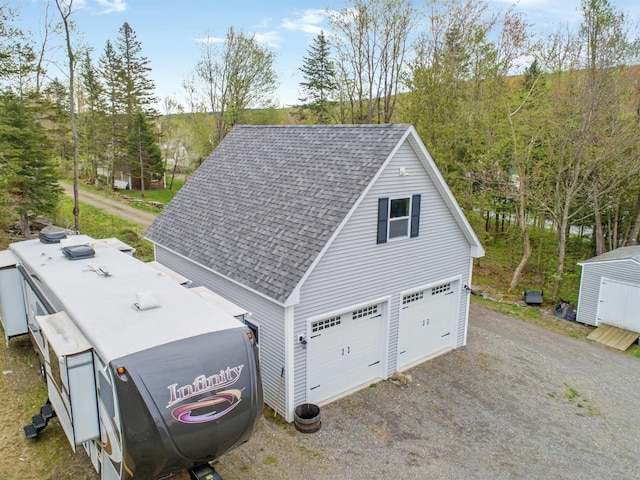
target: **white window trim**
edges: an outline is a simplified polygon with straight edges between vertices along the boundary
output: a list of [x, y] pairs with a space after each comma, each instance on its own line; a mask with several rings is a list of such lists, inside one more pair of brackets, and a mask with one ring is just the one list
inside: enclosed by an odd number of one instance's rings
[[[391, 242], [404, 239], [410, 238], [411, 230], [412, 194], [407, 196], [389, 197], [387, 217], [387, 242]], [[407, 216], [391, 218], [391, 208], [393, 200], [403, 200], [408, 199], [408, 214]], [[392, 222], [400, 221], [401, 220], [407, 220], [407, 226], [405, 234], [403, 235], [391, 237], [390, 235], [391, 231], [391, 226]]]

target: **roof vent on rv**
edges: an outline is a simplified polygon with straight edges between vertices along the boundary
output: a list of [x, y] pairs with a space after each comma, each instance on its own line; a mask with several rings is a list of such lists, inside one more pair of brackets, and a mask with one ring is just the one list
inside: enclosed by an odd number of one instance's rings
[[45, 227], [46, 228], [39, 232], [39, 239], [41, 243], [48, 244], [60, 243], [61, 240], [67, 238], [66, 232], [61, 229], [53, 229]]
[[84, 244], [86, 245], [72, 245], [66, 246], [61, 249], [64, 255], [71, 260], [75, 260], [91, 258], [95, 257], [95, 250], [91, 246]]
[[136, 293], [136, 299], [137, 301], [134, 305], [135, 308], [141, 311], [150, 310], [150, 309], [159, 308], [160, 304], [153, 291], [149, 290]]

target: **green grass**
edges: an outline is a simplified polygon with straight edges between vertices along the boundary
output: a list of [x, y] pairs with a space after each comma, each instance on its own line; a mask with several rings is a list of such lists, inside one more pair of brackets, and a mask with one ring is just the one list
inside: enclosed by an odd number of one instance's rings
[[279, 462], [278, 463], [278, 459], [274, 456], [270, 455], [263, 459], [263, 464], [277, 466]]
[[516, 319], [548, 329], [564, 335], [579, 339], [586, 339], [586, 336], [593, 330], [590, 327], [574, 322], [569, 321], [552, 316], [550, 312], [542, 308], [525, 306], [524, 307], [514, 303], [506, 302], [502, 302], [476, 296], [472, 296], [471, 301], [476, 304], [488, 309]]
[[[170, 201], [185, 183], [184, 179], [175, 177], [172, 189], [145, 190], [144, 201], [150, 201], [159, 202], [165, 205]], [[126, 190], [119, 193], [134, 198], [141, 198], [141, 190]], [[169, 185], [169, 180], [167, 180], [167, 185]]]
[[281, 416], [282, 410], [279, 411], [278, 415], [274, 415], [275, 411], [265, 403], [263, 406], [263, 417], [267, 420], [277, 425], [283, 426], [288, 425], [285, 419]]
[[[144, 261], [153, 260], [153, 247], [151, 243], [143, 238], [144, 228], [136, 223], [116, 215], [109, 214], [93, 206], [80, 202], [80, 223], [81, 233], [85, 234], [98, 239], [115, 237], [137, 249], [135, 256]], [[62, 197], [58, 210], [52, 219], [56, 225], [67, 228], [73, 227], [73, 200], [69, 197]]]
[[636, 358], [640, 358], [640, 345], [636, 344], [633, 344], [626, 352], [626, 353]]
[[[184, 177], [175, 177], [172, 190], [164, 189], [145, 190], [145, 195], [143, 199], [140, 190], [119, 190], [112, 192], [108, 186], [97, 186], [85, 183], [81, 180], [79, 184], [80, 189], [115, 200], [122, 200], [127, 198], [143, 200], [142, 202], [127, 202], [128, 205], [141, 210], [156, 213], [160, 212], [158, 208], [149, 203], [156, 202], [166, 205], [170, 202], [186, 181]], [[70, 185], [72, 181], [68, 179], [62, 179], [61, 181]]]

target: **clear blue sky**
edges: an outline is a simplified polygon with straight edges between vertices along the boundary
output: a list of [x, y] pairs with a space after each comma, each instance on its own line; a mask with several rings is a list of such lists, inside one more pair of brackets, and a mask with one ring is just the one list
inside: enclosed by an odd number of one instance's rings
[[[75, 13], [72, 17], [76, 24], [78, 34], [85, 43], [93, 47], [95, 60], [102, 54], [107, 39], [115, 41], [120, 27], [126, 22], [133, 28], [152, 69], [151, 78], [155, 81], [159, 98], [170, 96], [182, 102], [182, 81], [194, 67], [199, 55], [198, 39], [209, 36], [223, 38], [229, 26], [248, 34], [255, 34], [257, 39], [275, 52], [280, 85], [276, 95], [280, 105], [285, 106], [297, 103], [299, 83], [302, 79], [299, 70], [311, 42], [321, 29], [327, 29], [327, 22], [323, 12], [327, 7], [336, 10], [344, 6], [344, 0], [74, 0]], [[570, 25], [579, 21], [580, 0], [520, 0], [516, 9], [524, 13], [527, 20], [539, 30], [549, 30], [567, 21]], [[48, 0], [0, 0], [17, 10], [22, 28], [31, 32], [35, 38], [40, 38], [44, 30], [45, 7]], [[627, 12], [636, 24], [640, 23], [640, 0], [611, 0], [617, 9]], [[491, 7], [504, 10], [512, 4], [514, 0], [490, 0]], [[64, 77], [64, 73], [53, 66], [48, 70], [52, 76]], [[49, 10], [56, 22], [60, 18], [54, 4]], [[416, 5], [421, 5], [420, 0], [413, 0]]]

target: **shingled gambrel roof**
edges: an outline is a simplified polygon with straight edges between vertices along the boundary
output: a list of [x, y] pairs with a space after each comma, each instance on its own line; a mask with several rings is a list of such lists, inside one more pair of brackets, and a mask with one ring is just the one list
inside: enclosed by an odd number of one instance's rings
[[284, 303], [365, 189], [411, 127], [403, 124], [388, 125], [236, 126], [204, 162], [145, 233], [148, 239], [269, 297]]

